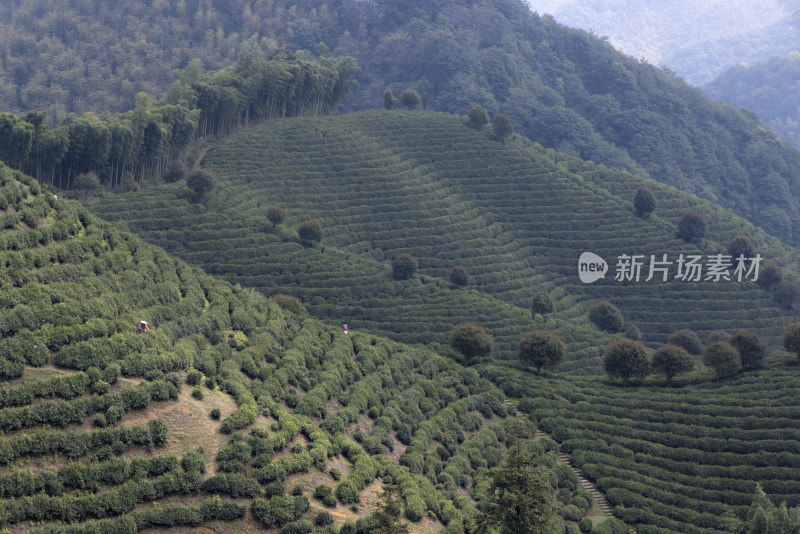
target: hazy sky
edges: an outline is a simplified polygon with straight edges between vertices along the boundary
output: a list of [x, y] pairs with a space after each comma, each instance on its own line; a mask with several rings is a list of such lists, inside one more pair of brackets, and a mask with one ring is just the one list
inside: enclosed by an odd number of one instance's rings
[[559, 23], [592, 31], [597, 35], [608, 36], [611, 43], [620, 50], [637, 58], [646, 58], [652, 65], [674, 67], [668, 63], [681, 49], [696, 47], [703, 42], [747, 34], [764, 29], [790, 16], [793, 9], [800, 1], [772, 0], [647, 0], [524, 0], [539, 14], [552, 14]]

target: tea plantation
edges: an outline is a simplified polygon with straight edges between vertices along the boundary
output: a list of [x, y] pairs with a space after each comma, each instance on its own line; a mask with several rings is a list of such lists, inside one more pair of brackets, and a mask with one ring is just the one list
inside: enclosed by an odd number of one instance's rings
[[[510, 409], [501, 392], [476, 372], [423, 348], [406, 346], [361, 332], [347, 335], [310, 317], [292, 301], [272, 299], [213, 278], [99, 219], [74, 202], [56, 198], [31, 179], [0, 166], [0, 266], [0, 527], [16, 531], [51, 532], [126, 532], [205, 525], [217, 531], [305, 530], [315, 521], [332, 524], [319, 532], [333, 532], [372, 511], [382, 483], [398, 485], [404, 517], [415, 531], [460, 532], [474, 516], [487, 468], [498, 464], [505, 448]], [[555, 443], [541, 440], [535, 443], [543, 466], [554, 465]], [[138, 332], [142, 320], [150, 329]]]
[[[709, 256], [725, 252], [733, 236], [748, 235], [763, 258], [787, 267], [796, 263], [796, 252], [741, 219], [698, 198], [634, 176], [558, 154], [517, 137], [500, 143], [488, 128], [477, 132], [462, 117], [439, 113], [375, 110], [336, 117], [271, 121], [224, 139], [205, 154], [203, 166], [218, 175], [219, 187], [199, 202], [182, 183], [116, 196], [95, 204], [92, 209], [211, 273], [270, 295], [283, 292], [300, 297], [313, 315], [408, 342], [443, 343], [450, 328], [465, 322], [482, 324], [496, 339], [495, 358], [514, 359], [518, 338], [533, 327], [555, 329], [568, 343], [568, 358], [561, 368], [574, 374], [602, 372], [598, 356], [613, 337], [588, 321], [588, 306], [604, 298], [619, 306], [627, 326], [636, 325], [649, 346], [661, 345], [672, 331], [689, 327], [704, 337], [714, 330], [755, 329], [773, 345], [794, 314], [779, 307], [770, 293], [750, 281], [685, 281], [670, 279], [645, 282], [650, 254], [675, 261], [680, 254]], [[577, 279], [577, 260], [583, 251], [595, 252], [610, 264], [606, 278], [588, 286]], [[684, 209], [699, 209], [707, 219], [706, 237], [690, 244], [677, 237], [677, 223]], [[640, 282], [614, 281], [616, 258], [624, 254], [645, 256]], [[419, 259], [419, 273], [409, 280], [393, 280], [390, 261], [402, 252]], [[637, 216], [632, 204], [635, 191], [644, 185], [652, 189], [657, 197], [656, 211], [648, 218]], [[308, 219], [320, 220], [325, 233], [319, 245], [300, 242], [294, 227]], [[548, 291], [555, 301], [555, 311], [545, 317], [531, 315], [530, 298], [536, 291]], [[470, 283], [461, 289], [446, 281], [453, 265], [463, 265], [469, 271]], [[284, 225], [273, 226], [265, 217], [269, 205], [281, 205], [289, 214]]]

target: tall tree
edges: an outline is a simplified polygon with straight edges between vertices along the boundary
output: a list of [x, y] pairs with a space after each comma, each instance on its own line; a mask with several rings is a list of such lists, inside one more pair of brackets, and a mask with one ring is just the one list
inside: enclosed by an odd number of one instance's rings
[[603, 364], [606, 371], [609, 376], [619, 378], [626, 382], [633, 378], [644, 378], [650, 371], [650, 363], [647, 356], [647, 350], [645, 346], [639, 342], [627, 339], [620, 339], [609, 346], [603, 356]]
[[537, 372], [540, 373], [542, 368], [553, 369], [557, 368], [561, 363], [565, 355], [565, 344], [562, 338], [555, 333], [549, 330], [534, 330], [525, 334], [520, 338], [519, 343], [518, 357], [521, 362], [526, 365], [531, 365], [537, 368]]
[[526, 436], [521, 427], [509, 429], [509, 446], [507, 454], [501, 465], [489, 471], [490, 485], [486, 497], [479, 505], [480, 512], [477, 519], [478, 532], [482, 534], [539, 534], [545, 531], [553, 514], [553, 490], [549, 482], [549, 478], [541, 469], [536, 467], [535, 459], [526, 447]]

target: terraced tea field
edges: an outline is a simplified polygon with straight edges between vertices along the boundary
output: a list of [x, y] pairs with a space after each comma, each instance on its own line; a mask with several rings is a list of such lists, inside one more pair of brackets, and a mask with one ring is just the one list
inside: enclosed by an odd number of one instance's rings
[[[314, 315], [411, 342], [443, 343], [450, 328], [463, 321], [483, 324], [497, 340], [496, 357], [513, 359], [518, 337], [535, 326], [556, 329], [570, 344], [564, 369], [575, 374], [600, 372], [598, 355], [611, 339], [588, 322], [586, 308], [597, 299], [609, 299], [620, 307], [628, 323], [638, 326], [650, 346], [661, 344], [672, 331], [689, 327], [704, 335], [713, 330], [756, 329], [774, 345], [791, 315], [776, 306], [772, 296], [753, 283], [656, 281], [625, 284], [613, 281], [614, 260], [622, 254], [710, 255], [726, 251], [729, 240], [739, 233], [751, 236], [764, 258], [794, 264], [795, 252], [740, 219], [693, 196], [622, 173], [569, 158], [520, 139], [501, 144], [488, 131], [478, 132], [466, 126], [462, 117], [438, 113], [369, 111], [339, 117], [271, 121], [223, 140], [206, 154], [202, 165], [218, 174], [220, 187], [201, 204], [194, 203], [182, 183], [106, 199], [93, 207], [97, 213], [116, 221], [192, 263], [226, 279], [271, 294], [288, 293], [300, 296]], [[693, 245], [676, 238], [675, 224], [683, 209], [698, 208], [709, 218], [708, 238]], [[584, 251], [595, 252], [610, 262], [610, 277], [584, 286], [577, 278], [577, 257]], [[390, 260], [403, 251], [418, 257], [421, 275], [410, 281], [392, 281]], [[299, 243], [292, 227], [306, 219], [319, 219], [326, 231], [321, 246], [308, 248]], [[660, 204], [647, 221], [633, 214], [632, 195], [643, 183], [655, 190]], [[556, 311], [545, 319], [530, 316], [530, 297], [538, 290], [549, 291], [556, 301]], [[446, 280], [451, 267], [463, 264], [472, 276], [469, 288], [455, 289]], [[267, 205], [282, 205], [289, 211], [286, 227], [273, 228], [266, 218]]]
[[[475, 513], [473, 497], [486, 468], [497, 464], [505, 447], [508, 412], [502, 392], [476, 373], [426, 349], [403, 345], [365, 333], [344, 334], [303, 314], [288, 311], [261, 295], [215, 279], [99, 219], [74, 202], [56, 199], [32, 180], [0, 167], [0, 266], [0, 528], [44, 532], [126, 532], [205, 525], [222, 531], [271, 529], [295, 521], [300, 530], [325, 511], [337, 527], [373, 511], [382, 480], [398, 485], [405, 515], [415, 532], [446, 529], [458, 533]], [[148, 321], [149, 330], [137, 333], [139, 321]], [[553, 447], [541, 457], [556, 457]]]
[[495, 381], [510, 395], [523, 397], [519, 408], [529, 413], [542, 430], [548, 432], [581, 470], [603, 493], [617, 515], [630, 524], [636, 524], [638, 532], [659, 532], [654, 526], [670, 532], [703, 533], [730, 532], [731, 525], [748, 517], [757, 481], [776, 505], [785, 500], [790, 508], [800, 506], [800, 371], [795, 358], [774, 357], [764, 369], [721, 382], [697, 382], [677, 388], [666, 388], [651, 384], [644, 387], [622, 387], [597, 379], [543, 380], [528, 376], [521, 378], [519, 372], [497, 366], [481, 369], [481, 374]]

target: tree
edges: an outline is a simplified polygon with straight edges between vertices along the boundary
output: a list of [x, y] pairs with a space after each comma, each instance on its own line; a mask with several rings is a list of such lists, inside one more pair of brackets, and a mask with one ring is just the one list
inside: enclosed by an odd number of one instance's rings
[[499, 113], [495, 115], [492, 123], [493, 131], [496, 137], [501, 140], [512, 136], [514, 132], [514, 126], [509, 116], [503, 113]]
[[188, 174], [187, 179], [187, 184], [197, 197], [201, 197], [210, 191], [213, 190], [216, 185], [216, 177], [212, 172], [205, 169], [195, 169]]
[[286, 210], [279, 206], [275, 205], [271, 205], [266, 208], [266, 216], [269, 222], [274, 226], [281, 224], [285, 221], [286, 217]]
[[776, 285], [774, 289], [774, 297], [780, 306], [787, 310], [794, 310], [798, 304], [800, 297], [800, 287], [793, 283], [787, 280], [783, 280]]
[[397, 99], [393, 94], [392, 90], [388, 88], [384, 91], [383, 98], [383, 104], [385, 109], [390, 110], [396, 105]]
[[645, 219], [647, 219], [654, 210], [657, 204], [656, 198], [652, 190], [646, 187], [639, 187], [634, 198], [634, 205], [637, 215]]
[[762, 507], [758, 507], [751, 520], [748, 529], [748, 534], [769, 534], [769, 528], [767, 516], [765, 511]]
[[619, 309], [613, 304], [606, 300], [602, 300], [595, 303], [590, 307], [589, 316], [590, 320], [600, 329], [613, 333], [619, 332], [623, 329], [624, 323], [624, 319]]
[[767, 290], [771, 290], [777, 286], [782, 280], [783, 272], [779, 266], [773, 262], [767, 262], [761, 269], [757, 283]]
[[747, 236], [737, 235], [731, 241], [728, 248], [728, 252], [732, 257], [734, 261], [742, 254], [745, 258], [751, 258], [755, 256], [755, 248], [751, 240]]
[[767, 345], [758, 333], [748, 330], [738, 330], [729, 339], [730, 344], [738, 350], [740, 355], [742, 367], [748, 369], [758, 367], [766, 356], [767, 349]]
[[403, 280], [410, 279], [416, 272], [418, 268], [418, 262], [413, 256], [407, 253], [401, 253], [394, 257], [392, 261], [393, 276], [395, 280]]
[[313, 244], [314, 243], [319, 243], [323, 237], [324, 231], [321, 224], [317, 219], [302, 222], [298, 227], [298, 234], [301, 240], [307, 243]]
[[507, 454], [501, 465], [489, 470], [490, 485], [486, 497], [482, 502], [477, 520], [478, 532], [482, 534], [537, 534], [544, 532], [553, 514], [553, 491], [548, 477], [541, 468], [536, 468], [535, 459], [526, 449], [522, 432], [512, 428], [509, 432], [511, 441]]
[[401, 520], [402, 506], [399, 486], [395, 485], [384, 485], [376, 511], [365, 519], [363, 526], [368, 526], [368, 532], [371, 534], [409, 534], [409, 526]]
[[782, 341], [784, 348], [788, 351], [797, 355], [800, 357], [800, 322], [794, 322], [787, 325], [783, 332]]
[[471, 106], [468, 116], [468, 122], [469, 126], [477, 130], [481, 130], [485, 125], [489, 123], [489, 118], [488, 113], [482, 106], [478, 105]]
[[690, 329], [681, 329], [674, 332], [668, 336], [667, 343], [679, 346], [683, 348], [692, 355], [698, 355], [702, 353], [703, 345], [697, 333]]
[[686, 210], [682, 215], [678, 223], [678, 236], [689, 242], [701, 239], [705, 236], [706, 228], [706, 224], [704, 216], [696, 210]]
[[81, 192], [84, 196], [95, 192], [101, 190], [101, 182], [96, 172], [92, 171], [93, 172], [81, 173], [76, 176], [73, 181], [73, 188], [76, 190]]
[[532, 297], [531, 310], [534, 315], [538, 313], [543, 316], [553, 312], [554, 308], [554, 303], [552, 298], [547, 292], [539, 291]]
[[523, 364], [533, 366], [537, 368], [537, 372], [541, 373], [541, 368], [553, 369], [557, 368], [563, 360], [566, 352], [564, 340], [557, 334], [549, 330], [535, 330], [526, 333], [519, 339], [519, 345], [518, 358]]
[[421, 104], [421, 98], [419, 94], [416, 90], [409, 88], [403, 90], [400, 96], [400, 101], [407, 109], [413, 110], [419, 108]]
[[448, 341], [451, 346], [465, 357], [468, 363], [472, 363], [476, 359], [486, 357], [490, 355], [493, 349], [494, 341], [492, 336], [486, 332], [482, 326], [470, 323], [464, 323], [458, 325], [449, 332]]
[[167, 168], [163, 176], [165, 182], [170, 183], [174, 183], [179, 181], [185, 178], [187, 173], [186, 165], [180, 161], [173, 161]]
[[630, 324], [625, 326], [625, 337], [632, 340], [636, 341], [640, 341], [642, 338], [642, 332], [636, 325]]
[[709, 344], [705, 349], [703, 355], [703, 364], [714, 369], [717, 377], [717, 379], [729, 376], [735, 374], [741, 367], [741, 358], [737, 349], [728, 342], [720, 341]]
[[467, 285], [469, 281], [469, 274], [466, 268], [459, 265], [455, 265], [451, 270], [449, 277], [450, 282], [454, 285], [458, 287], [462, 287]]
[[650, 363], [647, 357], [647, 350], [645, 346], [639, 342], [627, 339], [620, 339], [608, 347], [603, 356], [603, 362], [604, 368], [609, 376], [619, 378], [626, 382], [633, 378], [644, 378], [650, 371]]
[[681, 346], [670, 344], [659, 347], [654, 353], [652, 359], [652, 368], [655, 373], [664, 375], [666, 383], [670, 384], [674, 376], [682, 373], [691, 371], [694, 367], [694, 358]]

